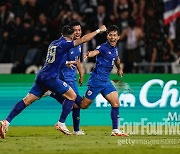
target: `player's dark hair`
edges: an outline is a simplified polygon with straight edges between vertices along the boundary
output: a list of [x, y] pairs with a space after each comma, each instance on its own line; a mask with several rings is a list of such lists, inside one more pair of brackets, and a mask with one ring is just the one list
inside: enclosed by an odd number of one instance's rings
[[108, 34], [112, 31], [117, 31], [119, 36], [120, 34], [119, 28], [115, 25], [110, 25], [112, 26], [109, 26], [107, 30], [107, 34]]
[[74, 32], [74, 30], [71, 26], [67, 25], [65, 26], [63, 26], [62, 30], [62, 34], [64, 37], [72, 35]]
[[81, 26], [80, 22], [78, 21], [71, 21], [69, 24], [69, 26], [73, 27], [76, 26], [80, 25]]

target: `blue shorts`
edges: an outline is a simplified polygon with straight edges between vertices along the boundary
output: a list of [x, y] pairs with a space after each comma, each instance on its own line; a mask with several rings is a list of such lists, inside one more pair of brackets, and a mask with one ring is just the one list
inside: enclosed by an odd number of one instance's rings
[[[77, 86], [76, 81], [66, 81], [66, 84], [67, 82], [69, 86], [74, 90], [77, 95], [79, 94], [78, 91], [78, 90]], [[55, 98], [58, 102], [62, 104], [65, 98], [61, 95], [57, 95], [57, 93], [54, 93], [50, 95], [51, 97]]]
[[40, 97], [48, 90], [53, 91], [51, 92], [58, 94], [56, 95], [61, 95], [68, 91], [70, 87], [67, 83], [57, 78], [45, 79], [43, 79], [38, 75], [35, 80], [35, 82], [31, 89], [30, 89], [29, 93], [33, 94], [38, 97]]
[[90, 78], [88, 82], [88, 88], [85, 94], [85, 97], [91, 100], [94, 100], [96, 96], [100, 93], [104, 96], [102, 97], [104, 97], [114, 91], [116, 91], [115, 87], [112, 84], [110, 80], [106, 81], [102, 81], [98, 79], [91, 77]]
[[62, 80], [64, 81], [72, 88], [77, 95], [79, 95], [77, 83], [76, 81], [70, 81]]

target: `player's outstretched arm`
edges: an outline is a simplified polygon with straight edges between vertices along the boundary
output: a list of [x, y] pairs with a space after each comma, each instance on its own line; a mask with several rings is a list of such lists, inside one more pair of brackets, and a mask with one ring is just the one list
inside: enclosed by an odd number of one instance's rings
[[85, 42], [87, 42], [94, 38], [98, 33], [103, 32], [107, 30], [105, 25], [101, 26], [100, 28], [93, 32], [89, 33], [85, 35], [81, 38], [74, 40], [74, 46], [80, 45], [81, 44]]
[[89, 51], [83, 54], [85, 55], [83, 55], [84, 59], [85, 59], [89, 57], [93, 57], [99, 54], [99, 51], [97, 50], [92, 50], [94, 51]]

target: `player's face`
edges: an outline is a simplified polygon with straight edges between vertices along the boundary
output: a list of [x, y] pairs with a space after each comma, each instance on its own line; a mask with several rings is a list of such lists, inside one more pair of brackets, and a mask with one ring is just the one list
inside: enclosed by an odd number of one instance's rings
[[76, 25], [78, 26], [73, 26], [74, 32], [74, 38], [73, 39], [75, 40], [81, 37], [82, 32], [81, 27], [80, 25]]
[[111, 46], [116, 46], [118, 39], [119, 41], [120, 36], [119, 36], [117, 31], [111, 31], [107, 36], [107, 38]]

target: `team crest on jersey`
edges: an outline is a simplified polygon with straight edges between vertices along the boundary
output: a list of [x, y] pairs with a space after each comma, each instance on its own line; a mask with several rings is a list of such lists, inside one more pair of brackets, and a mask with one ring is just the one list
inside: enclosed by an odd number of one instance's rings
[[63, 84], [66, 88], [67, 87], [67, 83], [65, 82], [63, 82]]
[[112, 54], [110, 51], [107, 53]]
[[75, 51], [71, 51], [71, 54], [75, 53], [73, 52]]
[[92, 91], [88, 90], [87, 94], [88, 96], [92, 95]]

